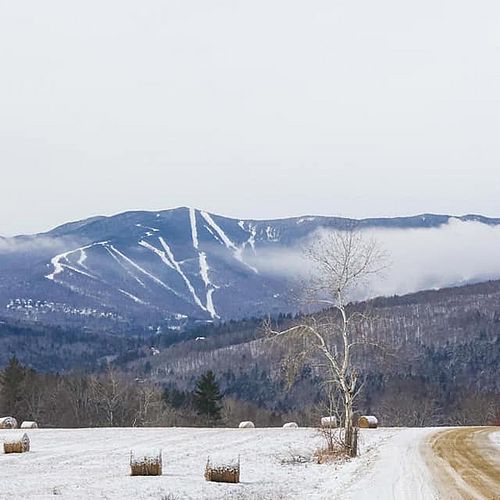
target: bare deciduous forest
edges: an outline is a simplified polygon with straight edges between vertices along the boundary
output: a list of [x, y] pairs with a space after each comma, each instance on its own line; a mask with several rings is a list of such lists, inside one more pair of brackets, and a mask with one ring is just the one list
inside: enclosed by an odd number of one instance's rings
[[[5, 368], [14, 353], [19, 360], [19, 373], [12, 378], [2, 376], [0, 413], [13, 414], [21, 419], [33, 419], [49, 427], [175, 425], [202, 425], [194, 407], [192, 394], [199, 376], [212, 369], [224, 396], [221, 425], [234, 425], [242, 419], [252, 419], [259, 425], [280, 425], [287, 420], [300, 420], [302, 425], [314, 425], [323, 410], [320, 405], [326, 395], [320, 369], [314, 359], [302, 365], [291, 380], [281, 361], [287, 357], [286, 347], [267, 340], [263, 334], [262, 319], [257, 318], [190, 329], [183, 333], [121, 336], [55, 329], [28, 324], [3, 322], [0, 326], [0, 337], [2, 341], [1, 365]], [[500, 281], [370, 301], [368, 305], [375, 318], [371, 335], [384, 349], [362, 348], [354, 358], [363, 385], [356, 406], [358, 412], [377, 415], [382, 425], [419, 425], [484, 424], [498, 421], [500, 404], [498, 361], [500, 350]], [[295, 324], [302, 318], [283, 315], [273, 319], [282, 328]]]

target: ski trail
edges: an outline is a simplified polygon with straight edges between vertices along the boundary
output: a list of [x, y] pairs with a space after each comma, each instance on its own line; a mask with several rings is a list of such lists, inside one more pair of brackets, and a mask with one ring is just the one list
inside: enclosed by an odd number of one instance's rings
[[160, 242], [165, 251], [166, 255], [176, 271], [181, 276], [184, 281], [196, 304], [204, 311], [208, 312], [207, 307], [203, 305], [190, 281], [182, 270], [178, 262], [176, 261], [172, 251], [169, 246], [166, 242], [163, 237], [159, 237]]
[[[85, 267], [84, 263], [87, 257], [86, 256], [85, 250], [97, 245], [103, 245], [108, 242], [96, 242], [73, 250], [70, 250], [55, 256], [51, 259], [51, 263], [53, 267], [53, 272], [45, 276], [45, 278], [55, 282], [55, 277], [63, 272], [65, 268], [67, 268], [90, 277], [94, 279], [99, 279], [70, 265], [68, 258], [72, 253], [80, 252], [80, 256], [76, 264]], [[66, 263], [61, 262], [65, 259]]]
[[148, 277], [156, 283], [166, 289], [172, 292], [176, 295], [179, 296], [174, 290], [158, 278], [147, 271], [141, 267], [131, 259], [118, 250], [112, 245], [109, 245], [109, 248], [132, 266], [142, 273]]
[[146, 286], [143, 281], [139, 278], [129, 269], [123, 264], [118, 257], [108, 246], [104, 246], [104, 247], [109, 254], [118, 264], [121, 267], [134, 279], [144, 288], [146, 288]]
[[243, 245], [244, 249], [247, 245], [250, 245], [255, 254], [255, 240], [257, 232], [256, 227], [250, 223], [248, 223], [248, 228], [245, 227], [245, 221], [239, 221], [238, 225], [241, 229], [250, 234], [250, 235], [248, 239]]
[[144, 240], [141, 240], [138, 244], [149, 250], [153, 252], [160, 257], [161, 260], [169, 267], [174, 270], [176, 270], [174, 266], [167, 256], [166, 253], [158, 249]]
[[195, 209], [191, 208], [190, 207], [189, 211], [191, 230], [193, 245], [196, 250], [198, 250], [199, 246], [199, 245], [196, 222], [196, 214]]
[[77, 262], [77, 264], [83, 267], [86, 267], [84, 263], [86, 261], [87, 257], [87, 255], [84, 249], [82, 247], [80, 250], [80, 256]]
[[214, 291], [218, 287], [211, 282], [208, 274], [209, 268], [207, 260], [206, 253], [199, 250], [199, 242], [196, 221], [196, 210], [190, 207], [189, 211], [192, 240], [194, 249], [197, 251], [199, 264], [200, 274], [205, 286], [206, 298], [206, 303], [205, 308], [213, 318], [219, 318], [214, 305], [212, 296]]
[[134, 295], [124, 290], [119, 288], [118, 290], [123, 294], [130, 298], [135, 302], [145, 305], [146, 305], [146, 302], [143, 301]]
[[236, 259], [255, 273], [258, 274], [258, 270], [244, 261], [242, 254], [243, 250], [241, 247], [237, 247], [228, 237], [207, 212], [201, 211], [199, 212], [205, 220], [213, 229], [216, 233], [220, 239], [228, 249], [232, 250]]

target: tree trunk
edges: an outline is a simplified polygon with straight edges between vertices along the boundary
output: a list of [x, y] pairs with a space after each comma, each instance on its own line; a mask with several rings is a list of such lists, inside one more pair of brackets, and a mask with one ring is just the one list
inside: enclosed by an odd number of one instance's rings
[[345, 434], [345, 447], [347, 452], [349, 456], [353, 457], [357, 456], [357, 429], [353, 427], [353, 400], [350, 393], [345, 394], [344, 407], [344, 414], [345, 420], [344, 424]]

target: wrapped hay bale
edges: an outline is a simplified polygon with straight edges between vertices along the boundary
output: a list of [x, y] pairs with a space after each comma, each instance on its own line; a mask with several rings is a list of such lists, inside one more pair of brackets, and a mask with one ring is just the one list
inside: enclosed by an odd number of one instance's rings
[[337, 418], [334, 416], [327, 416], [321, 418], [321, 427], [327, 427], [332, 428], [337, 427]]
[[221, 461], [211, 462], [210, 458], [208, 458], [205, 469], [205, 473], [204, 476], [206, 481], [232, 483], [239, 483], [240, 477], [240, 460], [238, 456], [238, 461]]
[[326, 416], [321, 418], [321, 427], [328, 427], [332, 428], [337, 427], [337, 418], [334, 416]]
[[162, 454], [161, 450], [159, 452], [149, 453], [141, 453], [137, 452], [135, 453], [131, 451], [130, 458], [131, 476], [157, 476], [162, 475]]
[[38, 428], [38, 424], [36, 422], [32, 421], [23, 421], [20, 428], [23, 429], [36, 429]]
[[378, 419], [374, 416], [360, 416], [358, 420], [358, 426], [361, 428], [377, 428], [378, 426]]
[[255, 426], [253, 422], [249, 421], [244, 421], [239, 424], [239, 428], [246, 428], [244, 429], [251, 428], [255, 428]]
[[288, 422], [283, 425], [283, 428], [292, 429], [297, 428], [299, 427], [297, 423], [295, 422]]
[[29, 437], [25, 434], [17, 433], [11, 436], [10, 436], [4, 440], [4, 453], [8, 454], [11, 453], [24, 453], [30, 451], [30, 442]]
[[6, 417], [1, 417], [0, 420], [0, 429], [16, 429], [18, 426], [17, 420], [13, 417], [8, 416]]

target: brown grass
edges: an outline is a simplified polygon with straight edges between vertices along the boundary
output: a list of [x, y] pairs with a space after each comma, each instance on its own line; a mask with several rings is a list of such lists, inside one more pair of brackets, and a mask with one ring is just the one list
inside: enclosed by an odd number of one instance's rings
[[325, 448], [320, 448], [315, 451], [313, 455], [315, 462], [319, 464], [331, 463], [332, 462], [343, 462], [347, 461], [350, 457], [345, 448], [337, 447], [333, 449]]

